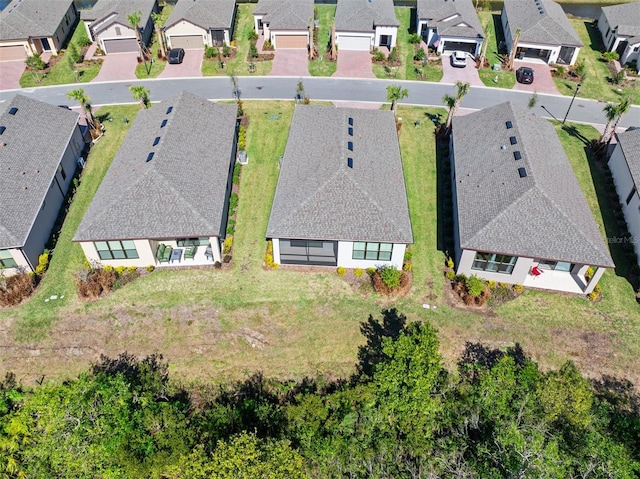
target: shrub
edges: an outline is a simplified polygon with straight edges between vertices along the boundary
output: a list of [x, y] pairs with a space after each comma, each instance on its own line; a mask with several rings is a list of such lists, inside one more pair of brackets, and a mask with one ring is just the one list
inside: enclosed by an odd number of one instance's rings
[[272, 44], [269, 40], [266, 40], [263, 45], [263, 50], [269, 51], [274, 50], [274, 48]]
[[222, 263], [220, 261], [216, 261], [214, 264], [214, 268], [219, 269], [223, 268], [222, 267]]
[[597, 284], [594, 288], [592, 292], [587, 295], [587, 297], [590, 301], [594, 301], [598, 299], [600, 297], [601, 293], [601, 288], [600, 284]]
[[389, 63], [395, 63], [399, 62], [399, 52], [397, 47], [393, 47], [390, 52], [388, 58]]
[[593, 277], [593, 276], [595, 272], [595, 269], [591, 266], [589, 266], [585, 273], [585, 278], [588, 283]]
[[223, 245], [223, 254], [228, 254], [231, 250], [233, 243], [233, 237], [231, 236], [229, 236], [224, 240]]
[[557, 66], [556, 68], [556, 72], [557, 76], [564, 77], [565, 73], [566, 75], [566, 71], [565, 67], [561, 66]]
[[66, 53], [73, 63], [77, 63], [81, 62], [82, 59], [77, 47], [75, 43], [70, 43], [67, 49]]
[[340, 276], [344, 276], [346, 273], [346, 268], [341, 266], [340, 265], [337, 269], [337, 274]]
[[405, 262], [408, 262], [412, 260], [412, 252], [410, 251], [405, 251], [404, 256], [403, 258]]
[[239, 127], [238, 136], [238, 150], [242, 151], [246, 150], [246, 127], [242, 126]]
[[251, 30], [248, 34], [247, 36], [249, 41], [254, 41], [258, 39], [259, 37], [258, 33], [254, 30]]
[[383, 52], [382, 52], [376, 48], [373, 53], [372, 56], [372, 61], [377, 62], [381, 62], [385, 60], [385, 56]]
[[218, 49], [214, 47], [210, 46], [206, 46], [205, 48], [204, 57], [208, 59], [212, 59], [216, 57], [218, 53]]
[[154, 265], [150, 265], [146, 267], [146, 271], [150, 273], [154, 271], [155, 270], [155, 266]]
[[515, 293], [522, 293], [524, 290], [525, 289], [523, 285], [519, 284], [516, 284], [515, 286], [514, 284], [512, 288]]
[[427, 59], [426, 52], [421, 48], [417, 50], [414, 55], [413, 58], [415, 61], [423, 61]]
[[412, 268], [413, 266], [411, 262], [405, 262], [402, 269], [407, 272], [413, 271], [412, 270]]
[[42, 70], [46, 67], [46, 63], [42, 60], [40, 54], [37, 53], [28, 57], [25, 61], [26, 64], [29, 69], [34, 70]]
[[106, 272], [110, 272], [114, 271], [114, 270], [113, 266], [107, 265], [103, 268]]
[[465, 284], [468, 294], [473, 297], [479, 297], [485, 289], [487, 283], [482, 279], [475, 275], [471, 275], [467, 280]]
[[354, 275], [359, 278], [360, 277], [364, 274], [364, 273], [363, 269], [360, 268], [356, 268], [354, 271]]
[[376, 273], [376, 269], [374, 267], [370, 267], [366, 269], [368, 276], [372, 276]]
[[384, 283], [389, 289], [393, 289], [400, 286], [400, 282], [402, 275], [402, 270], [397, 270], [394, 266], [388, 265], [384, 265], [379, 268], [380, 277]]
[[271, 253], [267, 252], [265, 255], [264, 260], [265, 265], [268, 267], [274, 267], [274, 261], [273, 256]]
[[583, 59], [582, 61], [578, 62], [575, 67], [574, 69], [575, 73], [581, 77], [584, 77], [587, 71], [587, 68], [585, 63]]
[[455, 272], [453, 271], [446, 271], [445, 274], [446, 279], [451, 281], [455, 280], [456, 276]]
[[230, 203], [229, 207], [231, 212], [235, 212], [236, 209], [238, 205], [238, 202], [239, 198], [237, 193], [232, 193], [230, 197]]
[[234, 234], [235, 228], [235, 220], [229, 220], [226, 231], [226, 235], [228, 236], [232, 236]]
[[256, 45], [252, 43], [251, 45], [250, 43], [249, 54], [250, 58], [257, 58], [258, 56], [258, 51]]
[[422, 37], [416, 33], [410, 35], [408, 40], [409, 42], [410, 43], [416, 45], [416, 44], [420, 44], [422, 40]]
[[33, 293], [35, 286], [35, 281], [36, 277], [33, 275], [23, 271], [6, 278], [0, 276], [0, 305], [5, 306], [13, 306], [19, 304]]
[[612, 74], [611, 80], [614, 84], [619, 85], [623, 82], [625, 78], [625, 74], [624, 70], [622, 70], [613, 75]]
[[452, 258], [450, 257], [448, 257], [446, 261], [446, 266], [449, 268], [453, 269], [454, 267], [454, 262]]
[[137, 272], [137, 267], [135, 266], [131, 266], [127, 267], [127, 272], [129, 273], [133, 273]]
[[[118, 275], [122, 275], [126, 270], [126, 267], [124, 266], [119, 266], [115, 268], [115, 270]], [[106, 266], [105, 269], [106, 271]]]
[[39, 256], [38, 259], [38, 265], [36, 266], [35, 273], [37, 275], [42, 275], [46, 270], [48, 266], [49, 262], [49, 252], [45, 252]]
[[619, 59], [619, 55], [617, 52], [609, 51], [610, 52], [606, 52], [602, 53], [602, 57], [605, 62], [610, 62], [614, 60], [618, 60]]
[[229, 46], [225, 44], [222, 48], [222, 53], [223, 57], [227, 58], [227, 57], [231, 56], [232, 51], [230, 46]]
[[234, 166], [233, 177], [233, 184], [239, 184], [239, 178], [241, 169], [241, 165], [238, 163], [237, 162]]

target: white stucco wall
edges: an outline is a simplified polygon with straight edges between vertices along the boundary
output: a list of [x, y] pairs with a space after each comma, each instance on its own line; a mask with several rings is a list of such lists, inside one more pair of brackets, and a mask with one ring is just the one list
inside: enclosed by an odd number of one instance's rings
[[338, 266], [342, 266], [348, 268], [360, 268], [365, 269], [371, 267], [376, 267], [382, 265], [394, 265], [398, 270], [402, 268], [406, 246], [405, 244], [394, 244], [392, 252], [391, 261], [369, 260], [358, 260], [352, 259], [353, 251], [353, 242], [347, 241], [338, 241], [338, 253], [337, 262]]
[[16, 268], [8, 268], [0, 269], [0, 276], [8, 277], [18, 273], [22, 267], [23, 271], [29, 272], [33, 271], [29, 263], [26, 259], [21, 249], [6, 249], [5, 251], [9, 251], [14, 261], [16, 262], [17, 266]]
[[193, 23], [182, 20], [164, 31], [169, 41], [170, 36], [201, 35], [203, 39], [203, 44], [208, 43], [210, 46], [210, 39], [207, 31], [199, 26], [193, 24]]
[[387, 35], [392, 36], [390, 46], [392, 48], [396, 46], [397, 38], [397, 27], [383, 26], [377, 26], [375, 30], [374, 46], [380, 46], [380, 37], [383, 35]]
[[625, 217], [630, 235], [630, 238], [618, 238], [611, 240], [623, 242], [629, 241], [633, 243], [635, 251], [639, 258], [638, 262], [640, 265], [640, 193], [637, 191], [627, 206], [626, 201], [634, 186], [633, 180], [620, 146], [616, 146], [612, 154], [608, 164], [614, 179], [615, 186], [620, 200], [621, 207]]
[[[598, 28], [601, 34], [605, 47], [607, 51], [611, 51], [613, 49], [609, 47], [611, 47], [613, 34], [604, 12], [601, 11], [600, 16], [598, 20]], [[609, 29], [609, 35], [606, 34]]]

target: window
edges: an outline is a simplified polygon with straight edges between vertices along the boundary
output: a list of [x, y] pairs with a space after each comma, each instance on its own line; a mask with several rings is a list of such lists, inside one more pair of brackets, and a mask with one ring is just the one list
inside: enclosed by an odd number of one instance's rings
[[209, 237], [196, 237], [194, 238], [177, 238], [177, 246], [180, 247], [198, 246], [203, 245], [209, 245]]
[[566, 272], [570, 272], [574, 265], [568, 262], [556, 261], [540, 260], [538, 266], [541, 269], [561, 271]]
[[66, 180], [66, 174], [61, 164], [59, 164], [57, 172], [62, 176], [63, 181], [64, 180]]
[[496, 272], [506, 274], [511, 274], [518, 257], [505, 255], [490, 253], [477, 252], [474, 261], [472, 265], [472, 269], [477, 270], [491, 272]]
[[122, 259], [135, 259], [139, 258], [134, 241], [128, 240], [122, 241], [113, 241], [95, 242], [94, 244], [99, 256], [101, 260]]
[[354, 242], [353, 249], [352, 259], [360, 259], [373, 260], [390, 261], [391, 259], [393, 244], [388, 243], [366, 242]]
[[633, 50], [633, 52], [637, 52], [640, 51], [640, 45], [636, 46]]
[[17, 267], [17, 264], [13, 258], [9, 250], [0, 250], [0, 269], [9, 268], [13, 268]]
[[291, 241], [290, 239], [290, 247], [307, 248], [323, 248], [323, 241], [317, 240], [296, 240], [292, 239]]
[[626, 204], [628, 205], [631, 201], [636, 192], [637, 191], [635, 186], [634, 186], [628, 196], [626, 200]]

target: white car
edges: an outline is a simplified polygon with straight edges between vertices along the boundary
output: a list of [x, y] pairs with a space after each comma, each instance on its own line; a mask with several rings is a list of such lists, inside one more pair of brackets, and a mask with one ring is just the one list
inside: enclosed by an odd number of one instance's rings
[[462, 68], [466, 67], [467, 63], [467, 53], [466, 53], [462, 51], [455, 51], [450, 55], [451, 61], [451, 65], [454, 67], [458, 67]]

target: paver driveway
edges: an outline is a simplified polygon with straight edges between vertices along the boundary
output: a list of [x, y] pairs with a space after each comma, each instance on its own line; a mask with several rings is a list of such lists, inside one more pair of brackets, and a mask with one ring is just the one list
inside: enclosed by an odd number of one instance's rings
[[97, 58], [102, 58], [103, 62], [99, 74], [91, 81], [94, 82], [116, 81], [123, 80], [132, 80], [136, 79], [135, 71], [138, 64], [137, 60], [138, 54], [134, 52], [132, 53], [121, 53], [106, 55]]
[[471, 57], [467, 57], [467, 66], [463, 68], [457, 68], [452, 66], [450, 62], [450, 56], [446, 55], [442, 55], [443, 76], [440, 82], [445, 83], [450, 83], [455, 84], [458, 80], [473, 86], [483, 86], [483, 84], [479, 77], [478, 71], [475, 67], [475, 60]]
[[534, 71], [534, 80], [532, 84], [522, 84], [517, 82], [513, 88], [515, 90], [553, 94], [560, 94], [556, 88], [548, 65], [540, 63], [525, 62], [521, 61], [516, 61], [514, 64], [514, 69], [517, 69], [523, 66], [532, 68]]
[[164, 70], [158, 75], [158, 78], [202, 77], [202, 73], [201, 69], [204, 52], [204, 48], [199, 49], [190, 49], [186, 50], [182, 64], [171, 64], [167, 63]]
[[14, 60], [12, 61], [4, 61], [0, 62], [0, 90], [4, 90], [19, 89], [20, 87], [19, 80], [25, 70], [26, 65], [24, 60]]
[[372, 62], [371, 53], [364, 51], [353, 51], [345, 50], [338, 52], [337, 69], [333, 76], [336, 77], [363, 78], [376, 78], [372, 71]]
[[273, 76], [309, 76], [307, 52], [305, 49], [278, 49], [275, 53], [271, 71], [268, 75]]

